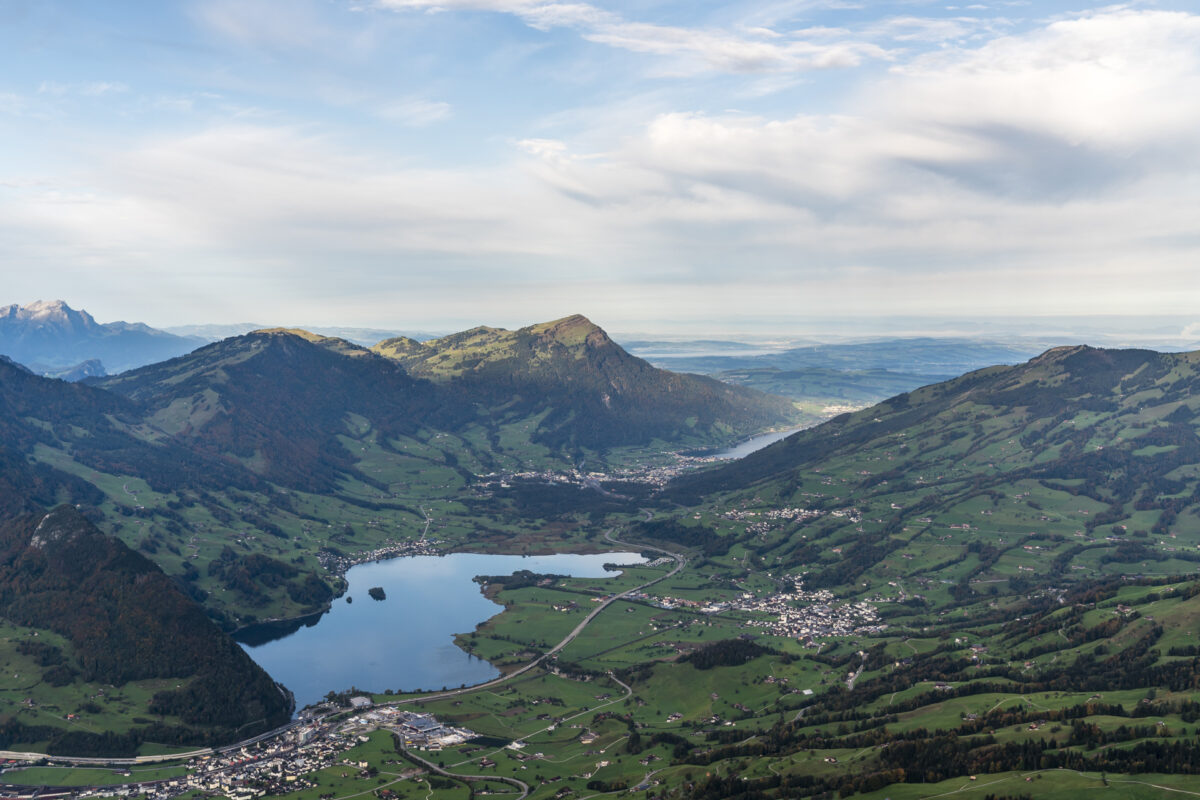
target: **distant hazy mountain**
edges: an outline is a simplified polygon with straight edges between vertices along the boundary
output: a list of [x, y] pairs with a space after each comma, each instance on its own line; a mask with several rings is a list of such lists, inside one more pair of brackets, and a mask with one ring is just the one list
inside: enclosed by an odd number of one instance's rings
[[989, 365], [1020, 363], [1045, 350], [1049, 345], [1042, 342], [1024, 342], [1012, 343], [973, 339], [920, 337], [879, 340], [872, 342], [837, 344], [814, 344], [770, 353], [731, 355], [710, 355], [662, 354], [648, 358], [652, 363], [665, 369], [711, 374], [733, 370], [763, 369], [794, 370], [816, 369], [858, 371], [878, 370], [947, 379]]
[[0, 308], [0, 352], [23, 364], [39, 364], [45, 370], [70, 368], [90, 360], [99, 360], [109, 372], [117, 372], [181, 355], [204, 343], [201, 339], [178, 336], [137, 323], [117, 322], [99, 324], [87, 311], [73, 309], [61, 300], [35, 302], [25, 306], [15, 304]]
[[652, 361], [656, 358], [721, 356], [726, 357], [750, 357], [772, 354], [799, 347], [819, 344], [818, 342], [795, 339], [767, 342], [763, 341], [753, 342], [699, 339], [695, 340], [642, 340], [621, 340], [620, 345], [629, 352], [639, 357]]
[[829, 406], [859, 406], [873, 404], [895, 395], [942, 380], [942, 376], [930, 376], [884, 370], [837, 370], [825, 368], [809, 368], [794, 370], [782, 370], [774, 368], [762, 368], [722, 371], [711, 376], [726, 382], [753, 388], [768, 393], [791, 398], [809, 404], [823, 404]]
[[75, 382], [90, 378], [105, 377], [107, 372], [102, 362], [98, 359], [90, 359], [80, 363], [66, 367], [57, 367], [34, 363], [28, 365], [30, 370], [45, 377], [61, 379], [71, 382]]
[[[433, 338], [438, 335], [433, 333], [382, 329], [351, 327], [322, 327], [304, 326], [305, 330], [325, 336], [339, 338], [367, 347], [389, 338], [404, 337], [422, 341]], [[198, 338], [210, 342], [237, 336], [273, 327], [269, 325], [251, 323], [240, 323], [236, 324], [202, 324], [178, 326], [171, 326], [163, 329], [175, 335]]]

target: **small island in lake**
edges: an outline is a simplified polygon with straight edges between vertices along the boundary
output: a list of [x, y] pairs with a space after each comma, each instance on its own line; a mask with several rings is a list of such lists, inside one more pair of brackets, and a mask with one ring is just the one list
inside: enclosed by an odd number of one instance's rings
[[368, 595], [378, 602], [386, 599], [386, 595], [384, 589], [381, 587], [373, 587], [368, 590]]

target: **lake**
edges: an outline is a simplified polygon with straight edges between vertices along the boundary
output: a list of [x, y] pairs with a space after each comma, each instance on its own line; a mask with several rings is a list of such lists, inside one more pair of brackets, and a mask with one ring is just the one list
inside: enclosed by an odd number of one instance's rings
[[783, 431], [779, 431], [756, 436], [726, 450], [714, 453], [713, 457], [724, 459], [738, 459], [764, 448], [797, 432], [800, 428], [796, 428]]
[[[263, 644], [261, 631], [238, 636], [243, 649], [263, 668], [295, 694], [297, 709], [320, 700], [331, 690], [340, 691], [354, 687], [366, 691], [437, 689], [480, 683], [501, 674], [491, 664], [467, 654], [453, 643], [453, 634], [473, 631], [476, 626], [500, 612], [502, 607], [483, 596], [474, 575], [508, 575], [519, 570], [587, 577], [609, 577], [617, 575], [603, 570], [604, 563], [640, 563], [644, 560], [636, 553], [609, 553], [587, 555], [569, 554], [530, 556], [457, 553], [444, 556], [404, 557], [354, 566], [347, 572], [348, 592], [333, 602], [331, 610], [305, 626]], [[372, 587], [383, 587], [387, 599], [375, 602], [366, 591]]]

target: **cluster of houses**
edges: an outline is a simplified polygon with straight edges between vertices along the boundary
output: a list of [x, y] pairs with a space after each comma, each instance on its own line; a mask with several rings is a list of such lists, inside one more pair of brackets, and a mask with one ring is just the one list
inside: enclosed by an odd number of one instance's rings
[[824, 512], [797, 507], [783, 507], [758, 511], [735, 509], [726, 512], [722, 515], [725, 519], [747, 523], [747, 531], [751, 533], [765, 533], [775, 529], [781, 522], [796, 521], [807, 521], [821, 517]]
[[759, 597], [746, 592], [730, 604], [732, 608], [743, 611], [767, 614], [772, 618], [749, 621], [749, 625], [762, 628], [770, 635], [794, 638], [810, 642], [817, 636], [839, 636], [880, 632], [886, 629], [887, 625], [880, 622], [877, 609], [873, 604], [865, 601], [839, 603], [829, 590], [805, 591], [798, 579], [793, 590]]
[[509, 489], [514, 481], [535, 480], [547, 483], [574, 484], [582, 487], [599, 488], [599, 483], [610, 480], [646, 484], [661, 488], [682, 473], [725, 460], [714, 455], [697, 456], [680, 453], [669, 454], [672, 459], [670, 463], [638, 464], [609, 473], [601, 472], [587, 472], [577, 469], [562, 471], [528, 471], [505, 473], [492, 473], [480, 476], [479, 490]]
[[376, 549], [349, 555], [336, 554], [325, 550], [318, 551], [319, 564], [334, 575], [344, 575], [350, 567], [360, 564], [403, 556], [436, 555], [441, 554], [443, 542], [433, 539], [419, 539], [415, 540], [391, 541]]

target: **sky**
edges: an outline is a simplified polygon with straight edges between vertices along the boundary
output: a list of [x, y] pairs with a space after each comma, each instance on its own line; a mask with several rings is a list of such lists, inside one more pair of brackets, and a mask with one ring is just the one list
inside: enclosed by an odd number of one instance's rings
[[452, 330], [482, 323], [513, 327], [581, 312], [606, 328], [647, 332], [810, 331], [823, 319], [1062, 320], [1084, 315], [1200, 320], [1200, 13], [1192, 0], [1107, 5], [1051, 0], [951, 4], [908, 0], [681, 0], [74, 0], [0, 0], [0, 304], [60, 298], [105, 320], [124, 319], [159, 325], [242, 322]]

